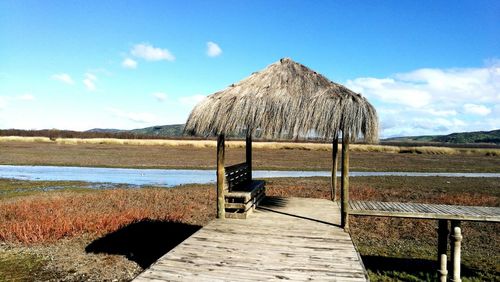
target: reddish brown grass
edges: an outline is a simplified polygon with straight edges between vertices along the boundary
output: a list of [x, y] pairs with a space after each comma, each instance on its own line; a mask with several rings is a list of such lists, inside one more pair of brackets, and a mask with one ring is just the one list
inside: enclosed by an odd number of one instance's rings
[[213, 194], [206, 189], [197, 187], [182, 189], [147, 189], [129, 190], [121, 189], [95, 192], [91, 193], [76, 193], [70, 192], [41, 194], [3, 203], [0, 203], [0, 241], [17, 242], [28, 244], [50, 242], [63, 238], [85, 234], [94, 234], [98, 236], [114, 231], [128, 224], [145, 219], [204, 223], [213, 217]]

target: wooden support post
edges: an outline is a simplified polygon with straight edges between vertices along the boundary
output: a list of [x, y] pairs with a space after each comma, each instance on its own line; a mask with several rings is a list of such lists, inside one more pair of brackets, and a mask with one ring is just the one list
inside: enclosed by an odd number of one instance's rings
[[338, 137], [339, 136], [335, 137], [332, 143], [332, 162], [331, 183], [331, 200], [333, 201], [337, 201], [336, 190], [337, 192], [337, 178], [336, 176], [338, 168], [337, 155], [338, 157]]
[[449, 233], [448, 224], [448, 220], [438, 220], [438, 250], [437, 254], [438, 262], [438, 273], [439, 281], [443, 282], [447, 282], [447, 273], [448, 275], [447, 266], [447, 255], [448, 237]]
[[246, 162], [248, 166], [249, 175], [249, 179], [251, 180], [253, 179], [252, 176], [252, 138], [251, 136], [247, 136], [246, 139]]
[[224, 197], [225, 181], [224, 161], [225, 157], [225, 138], [224, 134], [219, 134], [217, 142], [217, 218], [225, 219], [225, 201]]
[[349, 134], [343, 131], [342, 142], [342, 161], [341, 196], [341, 226], [345, 231], [349, 231], [348, 216], [348, 212], [349, 190]]
[[460, 225], [460, 221], [454, 219], [451, 223], [450, 241], [451, 247], [451, 264], [452, 262], [450, 278], [451, 276], [451, 281], [456, 282], [460, 282], [461, 280], [460, 276], [461, 268], [460, 270], [461, 250], [461, 245], [462, 237]]

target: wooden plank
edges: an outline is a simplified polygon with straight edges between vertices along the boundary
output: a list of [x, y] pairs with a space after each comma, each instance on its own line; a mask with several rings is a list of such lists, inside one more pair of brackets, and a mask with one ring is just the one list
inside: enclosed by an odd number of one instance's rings
[[371, 201], [365, 201], [364, 203], [368, 210], [375, 210], [375, 207]]
[[435, 219], [458, 220], [473, 221], [496, 222], [500, 222], [500, 207], [488, 207], [466, 206], [451, 205], [431, 204], [411, 203], [389, 202], [353, 201], [350, 205], [357, 208], [352, 209], [351, 213], [355, 215], [378, 216], [391, 217], [418, 218], [423, 219]]
[[355, 210], [359, 210], [362, 209], [362, 208], [359, 201], [351, 201], [349, 202], [353, 202], [355, 209]]
[[415, 212], [426, 213], [432, 213], [431, 211], [426, 205], [417, 203], [415, 203], [411, 204], [415, 207]]
[[394, 209], [394, 205], [389, 204], [391, 203], [385, 202], [380, 202], [380, 203], [386, 212], [387, 211], [393, 211]]
[[404, 203], [396, 202], [398, 203], [393, 203], [399, 206], [401, 212], [412, 213], [412, 212], [411, 208], [406, 204], [408, 203]]
[[369, 210], [371, 209], [367, 206], [366, 202], [360, 202], [361, 206], [362, 206], [362, 210]]
[[492, 216], [500, 216], [500, 209], [496, 208], [488, 207], [474, 207], [474, 208], [484, 212], [484, 213], [489, 215]]
[[340, 222], [340, 212], [337, 204], [328, 200], [291, 198], [285, 200], [279, 205], [256, 211], [247, 220], [214, 220], [161, 258], [148, 269], [138, 276], [134, 281], [154, 281], [158, 280], [179, 281], [267, 281], [284, 280], [305, 281], [309, 280], [324, 281], [367, 281], [366, 271], [348, 233], [337, 226]]
[[500, 214], [496, 214], [489, 209], [489, 207], [482, 207], [476, 206], [474, 207], [473, 207], [475, 211], [479, 213], [484, 216], [499, 216]]
[[402, 212], [404, 211], [400, 205], [398, 204], [400, 203], [390, 202], [387, 204], [391, 207], [391, 211], [396, 212]]

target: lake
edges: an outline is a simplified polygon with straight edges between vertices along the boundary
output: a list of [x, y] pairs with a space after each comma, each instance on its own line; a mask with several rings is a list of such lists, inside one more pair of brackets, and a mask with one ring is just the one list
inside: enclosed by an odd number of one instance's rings
[[[179, 169], [147, 169], [76, 167], [50, 166], [24, 166], [0, 165], [0, 178], [6, 178], [24, 180], [59, 181], [79, 181], [101, 183], [126, 184], [141, 186], [149, 185], [153, 186], [170, 187], [183, 184], [198, 184], [215, 183], [216, 179], [215, 170]], [[436, 176], [447, 177], [500, 177], [500, 173], [436, 173], [414, 172], [362, 172], [350, 171], [350, 177], [371, 176], [391, 176], [424, 177]], [[262, 170], [256, 170], [252, 172], [254, 178], [298, 177], [330, 177], [330, 171], [284, 171]], [[340, 176], [340, 171], [336, 173]]]

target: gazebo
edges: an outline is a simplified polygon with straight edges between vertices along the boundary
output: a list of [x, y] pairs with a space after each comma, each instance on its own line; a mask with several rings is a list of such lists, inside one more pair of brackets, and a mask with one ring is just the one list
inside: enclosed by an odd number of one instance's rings
[[[225, 138], [231, 136], [246, 136], [246, 160], [244, 164], [247, 172], [236, 177], [243, 181], [252, 180], [252, 138], [305, 140], [312, 139], [332, 142], [332, 172], [331, 176], [332, 200], [335, 200], [337, 161], [339, 136], [342, 138], [341, 215], [341, 226], [348, 229], [349, 143], [359, 139], [369, 143], [378, 142], [378, 117], [375, 109], [364, 97], [339, 84], [335, 83], [318, 73], [288, 58], [284, 58], [262, 70], [254, 73], [245, 79], [209, 96], [194, 107], [185, 126], [185, 132], [192, 135], [217, 136], [217, 217], [225, 218], [225, 195], [232, 184], [227, 184], [227, 174], [224, 167]], [[243, 166], [237, 165], [232, 168], [234, 172]]]

